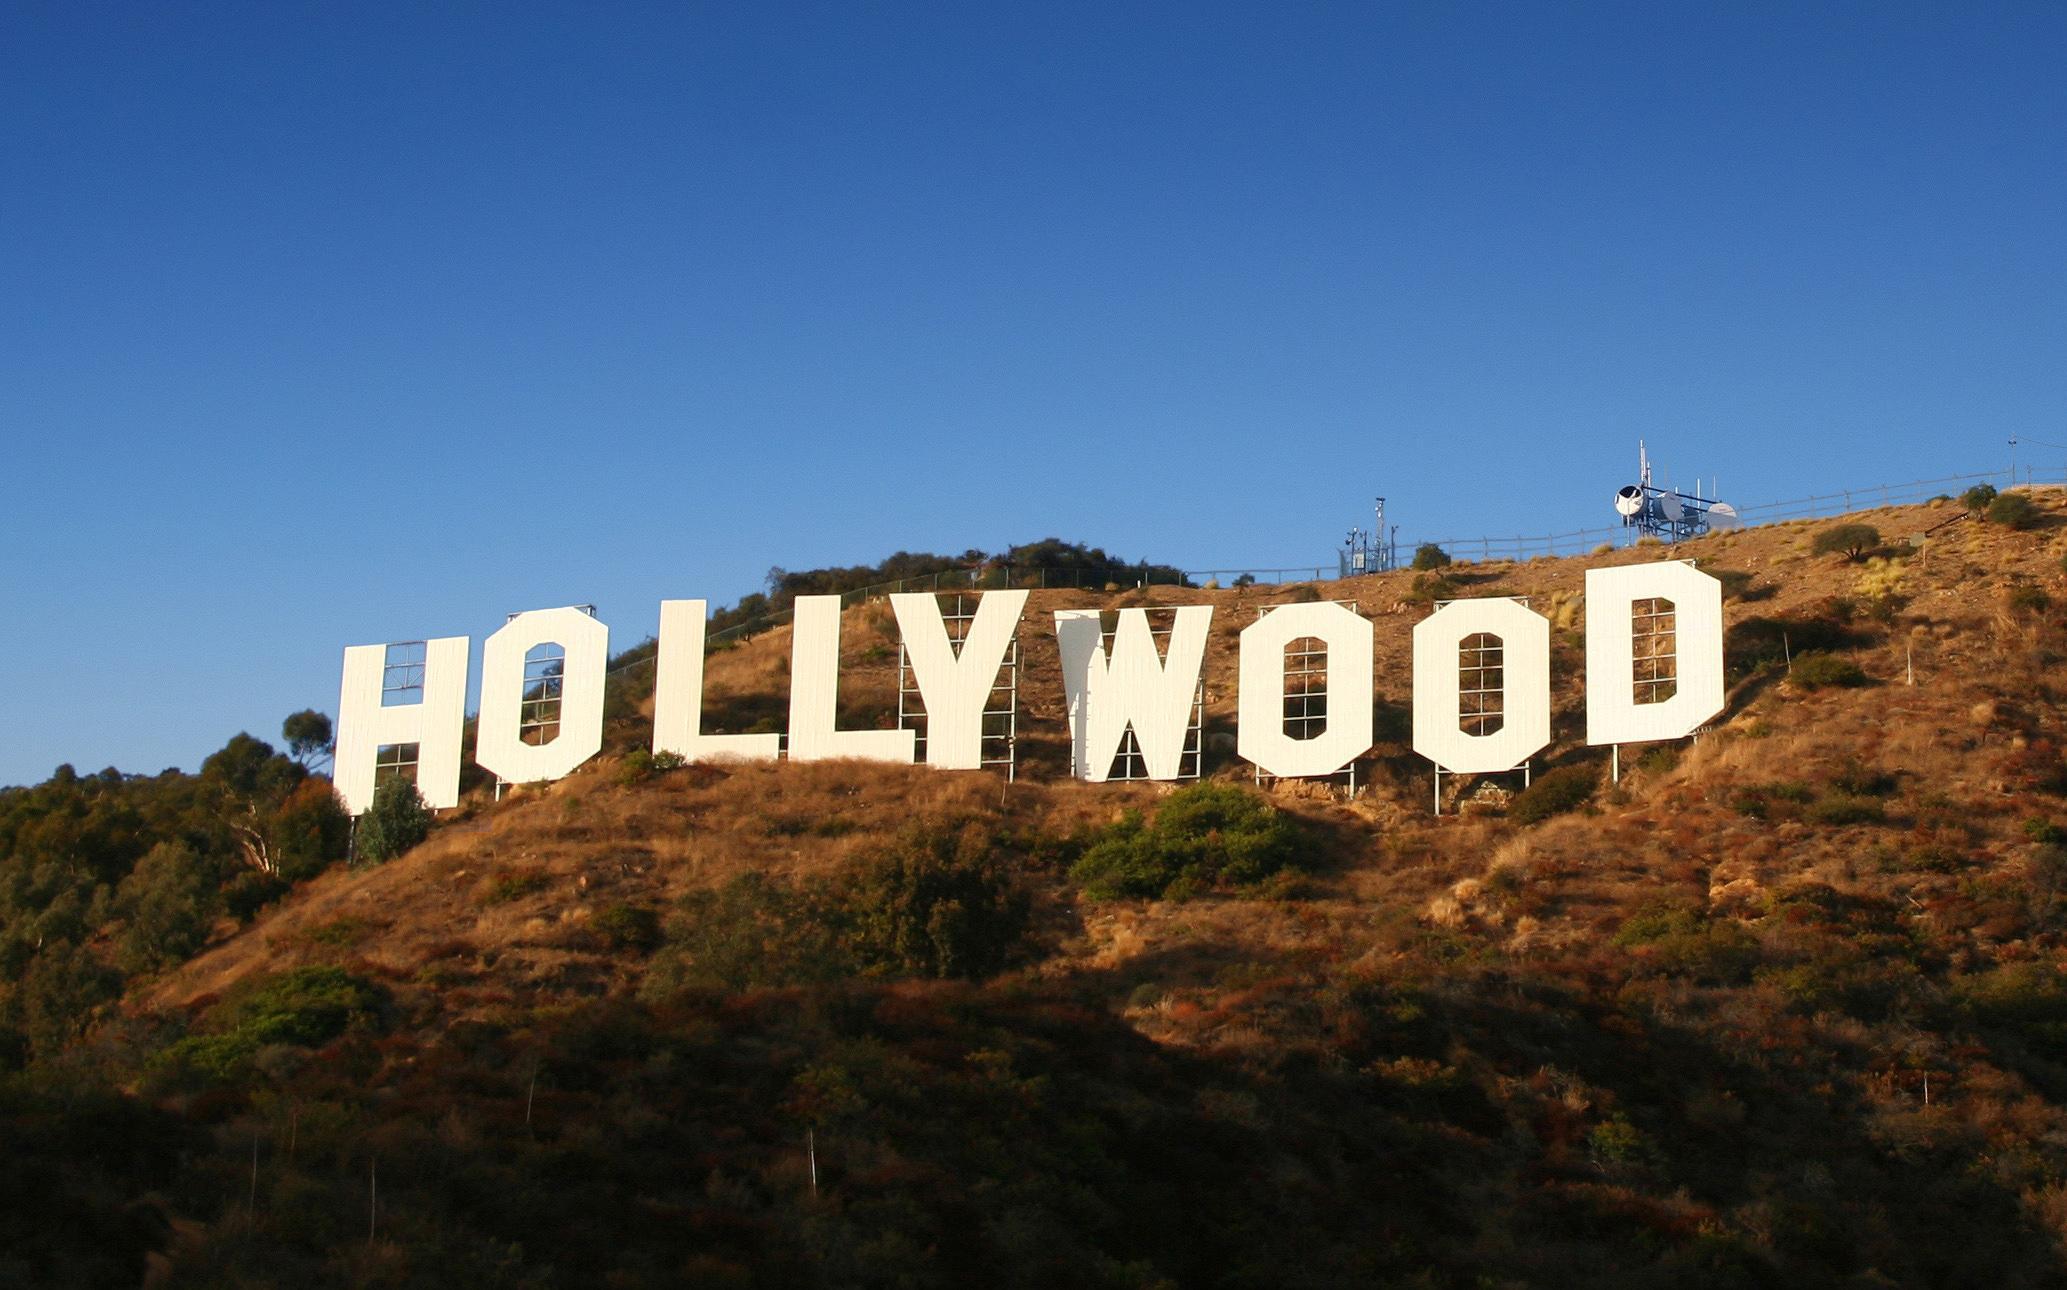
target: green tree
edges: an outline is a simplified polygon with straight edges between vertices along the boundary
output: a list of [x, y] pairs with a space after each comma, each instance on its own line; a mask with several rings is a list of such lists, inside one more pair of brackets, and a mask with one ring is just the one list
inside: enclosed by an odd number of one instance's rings
[[399, 776], [391, 779], [377, 790], [370, 806], [358, 822], [356, 851], [361, 859], [375, 864], [401, 856], [428, 836], [432, 815], [413, 782]]
[[63, 942], [48, 946], [28, 964], [13, 999], [20, 1031], [26, 1036], [33, 1051], [40, 1056], [52, 1055], [85, 1031], [97, 1015], [100, 1006], [119, 996], [121, 976], [83, 945]]
[[117, 942], [117, 961], [124, 971], [137, 974], [182, 961], [204, 945], [216, 908], [217, 875], [190, 846], [174, 840], [153, 845], [117, 890], [117, 908], [126, 920]]
[[282, 735], [293, 758], [306, 767], [332, 751], [334, 736], [332, 722], [327, 715], [312, 709], [306, 709], [286, 717], [282, 727]]
[[306, 773], [303, 768], [268, 744], [246, 733], [239, 733], [231, 738], [222, 749], [205, 759], [199, 775], [204, 784], [219, 792], [247, 803], [279, 799], [300, 782]]
[[1998, 493], [1993, 484], [1981, 483], [1963, 492], [1959, 499], [1961, 505], [1970, 512], [1979, 513], [1985, 510], [1997, 497]]
[[287, 797], [269, 821], [272, 855], [280, 877], [290, 882], [305, 881], [348, 854], [351, 835], [351, 820], [330, 782], [319, 775], [303, 782]]

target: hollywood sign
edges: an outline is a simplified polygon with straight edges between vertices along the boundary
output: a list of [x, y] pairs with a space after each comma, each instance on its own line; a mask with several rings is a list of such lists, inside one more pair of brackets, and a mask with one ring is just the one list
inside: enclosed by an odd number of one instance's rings
[[[1691, 734], [1723, 708], [1721, 583], [1685, 562], [1669, 561], [1586, 571], [1586, 739], [1593, 746], [1675, 739]], [[1488, 773], [1519, 768], [1550, 742], [1550, 623], [1516, 598], [1447, 601], [1412, 630], [1412, 748], [1445, 773]], [[1374, 624], [1341, 604], [1314, 602], [1270, 607], [1239, 635], [1237, 754], [1273, 777], [1320, 777], [1342, 772], [1373, 745]], [[1178, 779], [1214, 609], [1179, 606], [1160, 653], [1145, 609], [1122, 610], [1108, 646], [1097, 609], [1054, 612], [1076, 775], [1103, 782], [1131, 728], [1149, 779]], [[805, 595], [795, 601], [787, 746], [775, 733], [713, 734], [701, 730], [707, 602], [696, 599], [661, 602], [651, 748], [692, 761], [855, 758], [904, 763], [916, 761], [915, 730], [842, 730], [836, 726], [841, 598]], [[563, 778], [601, 750], [608, 628], [581, 609], [561, 608], [520, 613], [484, 641], [475, 761], [508, 783], [538, 783]], [[416, 785], [430, 807], [457, 806], [471, 641], [463, 636], [426, 641], [417, 703], [384, 705], [385, 645], [348, 647], [344, 657], [334, 772], [337, 789], [354, 815], [371, 805], [382, 747], [417, 745]], [[1022, 617], [1027, 591], [984, 593], [961, 641], [951, 640], [938, 600], [930, 592], [889, 597], [927, 720], [926, 763], [947, 770], [981, 766], [984, 711]], [[1310, 637], [1325, 647], [1325, 723], [1312, 738], [1285, 732], [1286, 646]], [[1479, 636], [1496, 638], [1501, 650], [1499, 728], [1482, 734], [1465, 729], [1459, 648]], [[549, 643], [563, 650], [557, 736], [539, 744], [522, 738], [527, 653]], [[1674, 686], [1640, 685], [1637, 674], [1638, 604], [1669, 602]]]

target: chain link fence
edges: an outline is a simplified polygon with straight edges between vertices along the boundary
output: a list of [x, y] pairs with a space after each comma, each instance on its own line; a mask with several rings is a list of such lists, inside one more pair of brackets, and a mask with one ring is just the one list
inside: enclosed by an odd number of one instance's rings
[[[1740, 525], [1746, 527], [1806, 518], [1830, 517], [1861, 510], [1925, 502], [1939, 496], [1954, 497], [1983, 483], [2000, 489], [2067, 483], [2067, 470], [2020, 466], [2005, 470], [1840, 490], [1832, 493], [1739, 508]], [[1633, 527], [1611, 525], [1537, 536], [1424, 538], [1400, 541], [1396, 548], [1401, 564], [1411, 562], [1413, 551], [1425, 544], [1437, 546], [1453, 559], [1486, 562], [1586, 554], [1606, 546], [1632, 545], [1639, 535]], [[1280, 583], [1339, 577], [1336, 565], [1269, 568], [1253, 567], [1186, 571], [1186, 580], [1197, 586], [1211, 580], [1225, 587], [1239, 582]]]
[[[1186, 570], [1174, 575], [1168, 568], [1112, 566], [1095, 569], [997, 566], [943, 571], [841, 591], [843, 608], [901, 592], [1014, 589], [1120, 590], [1153, 585], [1230, 586], [1332, 580], [1341, 576], [1338, 563]], [[1797, 519], [1835, 516], [1866, 509], [1919, 503], [1941, 496], [1954, 497], [1982, 483], [2002, 489], [2067, 483], [2067, 470], [2020, 466], [2003, 470], [1857, 488], [1739, 508], [1740, 524], [1746, 527]], [[1585, 554], [1605, 546], [1633, 545], [1638, 533], [1632, 528], [1614, 525], [1532, 537], [1458, 537], [1399, 542], [1402, 563], [1423, 543], [1436, 545], [1454, 559], [1481, 562]], [[715, 647], [739, 641], [791, 621], [792, 611], [785, 609], [709, 633], [706, 646]], [[651, 654], [619, 663], [612, 674], [652, 663]]]

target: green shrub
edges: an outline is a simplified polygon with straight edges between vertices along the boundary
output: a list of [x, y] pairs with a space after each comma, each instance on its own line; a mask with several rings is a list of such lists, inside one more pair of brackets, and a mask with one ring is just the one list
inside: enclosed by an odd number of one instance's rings
[[1865, 552], [1881, 547], [1882, 539], [1877, 529], [1865, 523], [1847, 523], [1830, 527], [1819, 532], [1813, 540], [1811, 547], [1812, 553], [1817, 555], [1840, 554], [1851, 560], [1858, 560]]
[[620, 950], [649, 951], [659, 946], [663, 939], [661, 918], [658, 910], [650, 906], [619, 902], [605, 907], [597, 912], [593, 921], [594, 929], [611, 948]]
[[642, 993], [661, 997], [689, 988], [738, 990], [836, 980], [849, 974], [818, 886], [771, 878], [756, 871], [734, 877], [718, 888], [692, 892], [681, 901], [665, 927], [666, 943], [651, 965]]
[[1647, 750], [1638, 758], [1635, 768], [1649, 775], [1662, 775], [1668, 773], [1678, 765], [1684, 749], [1676, 743], [1661, 743]]
[[246, 870], [239, 873], [223, 886], [221, 893], [224, 909], [241, 923], [249, 923], [260, 910], [284, 896], [293, 886], [283, 875], [262, 873], [256, 870]]
[[1760, 946], [1756, 937], [1744, 926], [1730, 919], [1710, 920], [1694, 909], [1654, 904], [1626, 918], [1613, 941], [1624, 948], [1646, 947], [1646, 958], [1663, 971], [1714, 984], [1740, 983], [1748, 979], [1759, 960]]
[[2023, 583], [2012, 586], [2008, 594], [2008, 601], [2011, 608], [2018, 611], [2029, 613], [2042, 613], [2050, 607], [2050, 598], [2042, 588], [2032, 584]]
[[1803, 818], [1812, 823], [1829, 826], [1885, 822], [1885, 809], [1881, 802], [1872, 797], [1838, 792], [1818, 799], [1804, 810]]
[[846, 874], [783, 882], [753, 872], [685, 898], [666, 927], [666, 943], [655, 959], [643, 991], [662, 997], [686, 988], [743, 989], [831, 982], [861, 976], [984, 977], [1003, 969], [1022, 944], [1030, 925], [1030, 904], [998, 837], [981, 827], [950, 822], [912, 826], [886, 847], [865, 856]]
[[2056, 845], [2067, 844], [2067, 829], [2054, 822], [2035, 817], [2025, 819], [2022, 828], [2024, 835], [2031, 841], [2044, 845]]
[[2067, 1058], [2067, 978], [2049, 963], [2020, 963], [1956, 979], [1952, 995], [1963, 1013], [1979, 1026], [1995, 1029], [2056, 1062]]
[[1199, 783], [1171, 793], [1147, 824], [1136, 811], [1106, 829], [1069, 873], [1091, 899], [1180, 897], [1204, 890], [1226, 890], [1252, 886], [1285, 870], [1300, 868], [1306, 841], [1298, 824], [1254, 792], [1227, 785]]
[[381, 863], [404, 854], [428, 836], [432, 815], [414, 783], [397, 775], [378, 789], [369, 808], [359, 819], [355, 837], [355, 847], [359, 858], [371, 863]]
[[1025, 935], [1030, 907], [1023, 889], [993, 857], [988, 836], [972, 825], [959, 829], [913, 827], [905, 831], [889, 848], [866, 859], [838, 893], [838, 914], [848, 946], [867, 973], [979, 979], [1001, 970]]
[[1901, 784], [1896, 774], [1869, 765], [1855, 758], [1848, 758], [1833, 769], [1829, 780], [1831, 787], [1839, 793], [1864, 797], [1886, 797], [1895, 793]]
[[1767, 819], [1772, 815], [1776, 804], [1786, 804], [1787, 809], [1809, 803], [1816, 797], [1813, 787], [1799, 781], [1778, 781], [1762, 785], [1752, 785], [1738, 791], [1732, 798], [1732, 806], [1742, 814], [1759, 819]]
[[1828, 687], [1852, 688], [1867, 684], [1868, 677], [1854, 662], [1836, 655], [1820, 652], [1811, 652], [1796, 656], [1788, 674], [1790, 682], [1805, 689], [1816, 689]]
[[1452, 557], [1438, 545], [1433, 543], [1423, 543], [1417, 547], [1411, 562], [1411, 569], [1419, 571], [1427, 571], [1447, 567], [1453, 563]]
[[1746, 617], [1728, 628], [1725, 635], [1725, 655], [1728, 674], [1732, 679], [1744, 677], [1763, 667], [1779, 665], [1802, 653], [1848, 649], [1864, 643], [1866, 638], [1838, 618], [1833, 611], [1813, 617]]
[[484, 906], [508, 903], [543, 890], [550, 884], [549, 874], [537, 869], [520, 869], [503, 872], [492, 877], [480, 891], [479, 900]]
[[1433, 573], [1416, 573], [1412, 579], [1405, 599], [1415, 602], [1426, 603], [1455, 598], [1459, 586], [1452, 580], [1444, 575]]
[[1997, 498], [1998, 492], [1992, 484], [1983, 483], [1974, 486], [1960, 495], [1959, 502], [1969, 512], [1982, 512]]
[[1649, 1162], [1655, 1153], [1651, 1143], [1626, 1117], [1618, 1115], [1593, 1127], [1587, 1135], [1588, 1156], [1598, 1168], [1611, 1171], [1634, 1168]]
[[1533, 824], [1554, 815], [1571, 811], [1586, 803], [1597, 790], [1599, 783], [1598, 769], [1591, 766], [1568, 766], [1549, 771], [1534, 778], [1532, 783], [1514, 798], [1508, 810], [1508, 817], [1522, 824]]
[[1988, 504], [1984, 516], [1987, 521], [2015, 530], [2027, 529], [2040, 519], [2040, 511], [2028, 495], [2020, 492], [2011, 492], [1999, 495]]
[[648, 749], [642, 747], [632, 749], [621, 757], [614, 779], [621, 785], [628, 787], [643, 781], [651, 776], [654, 770], [653, 756]]
[[373, 1023], [386, 1004], [386, 993], [371, 982], [333, 966], [313, 965], [292, 969], [269, 978], [250, 993], [216, 1006], [204, 1020], [204, 1033], [190, 1036], [169, 1047], [160, 1060], [217, 1079], [231, 1078], [259, 1049], [276, 1045], [316, 1047], [342, 1035], [349, 1027]]

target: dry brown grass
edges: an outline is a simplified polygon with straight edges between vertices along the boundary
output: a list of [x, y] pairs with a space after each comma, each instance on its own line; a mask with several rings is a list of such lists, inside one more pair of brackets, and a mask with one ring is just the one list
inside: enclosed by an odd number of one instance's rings
[[[1971, 874], [2022, 872], [2021, 816], [2054, 805], [2014, 795], [2006, 760], [2028, 739], [2059, 736], [2063, 721], [2047, 691], [2053, 627], [1999, 597], [2014, 579], [2061, 593], [2059, 495], [2042, 495], [2048, 525], [2023, 533], [1963, 524], [1902, 567], [1900, 607], [1853, 656], [1878, 685], [1803, 694], [1773, 683], [1741, 686], [1730, 711], [1667, 770], [1631, 770], [1589, 810], [1523, 830], [1494, 814], [1430, 817], [1426, 764], [1387, 745], [1355, 802], [1289, 784], [1277, 796], [1328, 837], [1329, 859], [1296, 899], [1090, 906], [1041, 972], [1094, 972], [1162, 994], [1128, 1010], [1145, 1030], [1176, 1042], [1252, 1042], [1234, 1030], [1214, 1037], [1202, 1003], [1240, 963], [1328, 964], [1335, 973], [1382, 972], [1399, 946], [1432, 930], [1486, 938], [1516, 953], [1568, 954], [1601, 947], [1632, 909], [1666, 897], [1756, 919], [1775, 893], [1805, 881], [1937, 900], [1959, 882], [1953, 874], [1883, 873], [1871, 854], [1955, 843]], [[1021, 778], [855, 763], [700, 765], [622, 787], [610, 754], [559, 784], [492, 802], [476, 794], [417, 851], [383, 868], [331, 872], [157, 984], [150, 1001], [171, 1006], [221, 992], [247, 974], [316, 959], [349, 960], [467, 1008], [491, 1008], [510, 995], [628, 989], [641, 965], [601, 946], [588, 928], [598, 911], [617, 902], [667, 907], [688, 891], [746, 873], [813, 875], [845, 867], [913, 821], [975, 818], [1050, 836], [1083, 835], [1169, 791], [1161, 786], [1071, 783], [1052, 612], [1062, 607], [1209, 603], [1215, 610], [1205, 674], [1208, 728], [1233, 726], [1237, 636], [1263, 606], [1292, 598], [1289, 588], [1155, 589], [1034, 592], [1023, 625]], [[1680, 555], [1740, 575], [1725, 618], [1817, 616], [1857, 590], [1859, 567], [1806, 555], [1817, 521], [1703, 537], [1672, 553], [1649, 549], [1586, 558], [1462, 567], [1466, 594], [1522, 594], [1556, 620], [1560, 648], [1553, 679], [1555, 743], [1538, 766], [1584, 755], [1580, 658], [1571, 646], [1585, 569]], [[786, 725], [790, 635], [783, 627], [709, 658], [706, 729]], [[1853, 762], [1897, 776], [1886, 826], [1815, 827], [1794, 816], [1754, 819], [1736, 806], [1743, 793], [1781, 780], [1821, 786]], [[841, 721], [852, 727], [888, 726], [895, 715], [896, 640], [886, 604], [850, 608], [842, 628]], [[1399, 705], [1409, 696], [1409, 629], [1428, 610], [1407, 603], [1408, 572], [1315, 586], [1320, 598], [1352, 600], [1375, 624], [1379, 701]], [[1934, 516], [1925, 506], [1856, 516], [1891, 535], [1920, 531]], [[1247, 768], [1223, 755], [1208, 772], [1246, 782]]]

